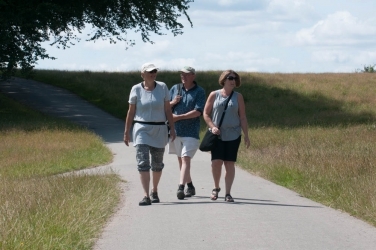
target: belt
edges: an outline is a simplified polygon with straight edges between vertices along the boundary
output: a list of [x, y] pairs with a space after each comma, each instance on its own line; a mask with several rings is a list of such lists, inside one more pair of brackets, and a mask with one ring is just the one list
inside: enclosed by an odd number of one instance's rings
[[138, 121], [134, 120], [133, 123], [133, 124], [138, 123], [150, 125], [166, 125], [166, 122], [152, 122]]

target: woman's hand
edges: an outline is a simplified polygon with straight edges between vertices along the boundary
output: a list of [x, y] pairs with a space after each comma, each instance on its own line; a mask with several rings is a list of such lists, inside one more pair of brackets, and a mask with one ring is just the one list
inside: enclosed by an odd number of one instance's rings
[[245, 137], [244, 140], [245, 145], [247, 149], [250, 147], [250, 141], [248, 137]]
[[214, 127], [211, 128], [211, 131], [213, 134], [220, 135], [220, 131], [219, 128], [218, 128], [214, 126]]
[[129, 146], [130, 139], [130, 135], [129, 132], [125, 132], [124, 135], [124, 139], [123, 140], [127, 147], [128, 146]]

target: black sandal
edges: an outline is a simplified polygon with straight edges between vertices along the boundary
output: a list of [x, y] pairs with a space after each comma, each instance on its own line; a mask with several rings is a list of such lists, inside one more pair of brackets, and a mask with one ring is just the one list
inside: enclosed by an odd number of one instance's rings
[[234, 202], [234, 201], [233, 197], [229, 194], [226, 194], [225, 199], [226, 202]]
[[218, 196], [219, 191], [220, 193], [221, 188], [215, 188], [212, 190], [211, 199], [212, 200], [217, 200]]

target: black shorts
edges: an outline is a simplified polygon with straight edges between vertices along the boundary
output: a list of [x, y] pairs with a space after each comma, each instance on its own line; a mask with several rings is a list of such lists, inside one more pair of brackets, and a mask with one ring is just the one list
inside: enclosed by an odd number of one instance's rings
[[218, 140], [218, 142], [216, 146], [211, 152], [211, 160], [219, 160], [236, 162], [238, 150], [241, 142], [241, 137], [240, 135], [237, 139], [230, 141], [226, 141]]

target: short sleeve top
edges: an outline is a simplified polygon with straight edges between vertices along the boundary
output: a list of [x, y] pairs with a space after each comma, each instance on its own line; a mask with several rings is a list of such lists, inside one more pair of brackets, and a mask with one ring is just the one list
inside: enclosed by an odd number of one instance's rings
[[[156, 87], [151, 91], [145, 90], [142, 83], [137, 84], [132, 87], [129, 98], [129, 103], [135, 105], [136, 105], [134, 120], [148, 122], [164, 122], [167, 120], [164, 107], [166, 101], [169, 101], [170, 97], [168, 87], [164, 82], [155, 81]], [[140, 144], [147, 144], [147, 145], [159, 148], [164, 148], [168, 142], [168, 131], [166, 125], [154, 125], [135, 123], [133, 126], [132, 134], [133, 146]]]
[[[206, 95], [205, 94], [205, 90], [201, 87], [195, 82], [195, 86], [187, 90], [184, 88], [183, 84], [175, 84], [170, 90], [171, 101], [179, 93], [181, 97], [180, 102], [176, 104], [173, 108], [173, 114], [184, 114], [190, 111], [195, 110], [199, 111], [202, 114], [205, 104]], [[175, 124], [176, 135], [180, 137], [191, 137], [199, 139], [200, 121], [200, 117], [195, 117], [195, 118], [179, 120]]]

